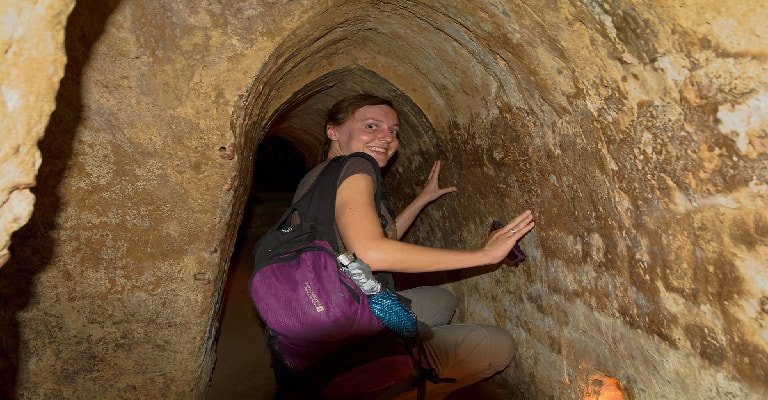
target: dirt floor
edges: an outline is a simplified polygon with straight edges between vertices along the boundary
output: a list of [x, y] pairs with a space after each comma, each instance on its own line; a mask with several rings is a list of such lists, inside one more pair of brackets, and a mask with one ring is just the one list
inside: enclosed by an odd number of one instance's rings
[[[265, 349], [264, 326], [251, 303], [247, 289], [247, 285], [252, 269], [251, 249], [254, 243], [280, 216], [290, 202], [291, 194], [277, 193], [262, 193], [249, 204], [242, 223], [235, 251], [232, 257], [228, 279], [225, 291], [224, 307], [217, 349], [217, 359], [207, 400], [272, 400], [275, 386], [269, 363], [269, 356]], [[515, 399], [497, 380], [491, 379], [451, 394], [449, 400], [474, 399], [502, 400]]]

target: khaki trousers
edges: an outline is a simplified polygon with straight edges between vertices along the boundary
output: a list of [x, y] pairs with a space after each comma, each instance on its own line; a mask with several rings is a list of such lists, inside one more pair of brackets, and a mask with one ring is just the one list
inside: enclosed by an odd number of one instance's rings
[[[438, 287], [420, 287], [398, 292], [412, 300], [411, 306], [421, 323], [426, 356], [431, 367], [435, 368], [440, 377], [457, 379], [455, 383], [427, 383], [426, 399], [443, 399], [453, 391], [480, 381], [504, 369], [511, 361], [513, 353], [513, 339], [509, 333], [497, 327], [479, 324], [463, 324], [449, 325], [458, 303], [456, 298], [448, 290]], [[407, 400], [417, 398], [415, 389], [396, 397], [397, 400]]]

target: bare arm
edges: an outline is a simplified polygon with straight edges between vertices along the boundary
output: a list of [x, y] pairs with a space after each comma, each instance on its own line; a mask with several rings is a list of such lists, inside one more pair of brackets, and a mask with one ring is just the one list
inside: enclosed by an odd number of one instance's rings
[[374, 182], [370, 176], [363, 174], [355, 174], [346, 179], [338, 188], [336, 203], [336, 222], [339, 233], [346, 248], [368, 263], [374, 271], [407, 272], [423, 272], [449, 270], [496, 263], [501, 261], [519, 239], [533, 227], [532, 216], [530, 212], [523, 213], [506, 226], [490, 235], [488, 240], [480, 250], [456, 250], [432, 248], [406, 243], [385, 237], [382, 231], [373, 200]]
[[428, 177], [427, 181], [419, 195], [404, 209], [399, 213], [395, 220], [395, 224], [397, 228], [397, 238], [400, 239], [405, 233], [418, 215], [425, 206], [445, 194], [456, 191], [457, 187], [439, 188], [438, 181], [440, 169], [440, 161], [436, 161]]

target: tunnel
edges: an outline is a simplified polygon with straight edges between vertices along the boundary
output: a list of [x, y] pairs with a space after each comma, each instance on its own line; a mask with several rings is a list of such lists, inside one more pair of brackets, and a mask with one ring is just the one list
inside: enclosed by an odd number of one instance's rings
[[427, 207], [403, 240], [432, 247], [477, 248], [485, 241], [491, 219], [507, 219], [528, 208], [536, 215], [536, 228], [520, 241], [528, 259], [517, 267], [505, 263], [447, 273], [397, 277], [403, 285], [440, 284], [460, 298], [454, 323], [477, 322], [503, 327], [515, 338], [513, 363], [495, 379], [524, 399], [597, 399], [599, 382], [616, 382], [624, 399], [747, 399], [768, 397], [768, 45], [768, 7], [748, 1], [570, 0], [485, 0], [467, 3], [444, 0], [210, 1], [136, 0], [49, 0], [33, 4], [0, 1], [8, 28], [0, 31], [2, 48], [0, 187], [0, 385], [6, 398], [206, 398], [213, 370], [228, 270], [252, 189], [265, 182], [253, 171], [260, 146], [289, 142], [306, 170], [323, 160], [325, 110], [344, 95], [363, 92], [390, 98], [398, 111], [402, 135], [397, 157], [383, 172], [396, 209], [402, 209], [419, 191], [435, 159], [442, 161], [441, 184], [460, 189]]

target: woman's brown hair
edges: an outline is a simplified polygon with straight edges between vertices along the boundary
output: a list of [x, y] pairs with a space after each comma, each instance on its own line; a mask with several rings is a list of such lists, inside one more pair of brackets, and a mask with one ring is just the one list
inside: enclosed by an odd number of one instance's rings
[[373, 95], [364, 93], [346, 97], [336, 102], [330, 109], [327, 114], [326, 121], [326, 126], [329, 124], [336, 126], [342, 125], [354, 112], [363, 107], [374, 105], [386, 105], [393, 109], [394, 109], [393, 103], [390, 100]]
[[[349, 119], [349, 117], [362, 107], [376, 105], [385, 105], [395, 109], [391, 100], [365, 93], [348, 96], [337, 101], [329, 110], [326, 117], [326, 122], [325, 129], [328, 125], [339, 126]], [[330, 147], [330, 140], [326, 140], [323, 149], [323, 159], [327, 158]]]

